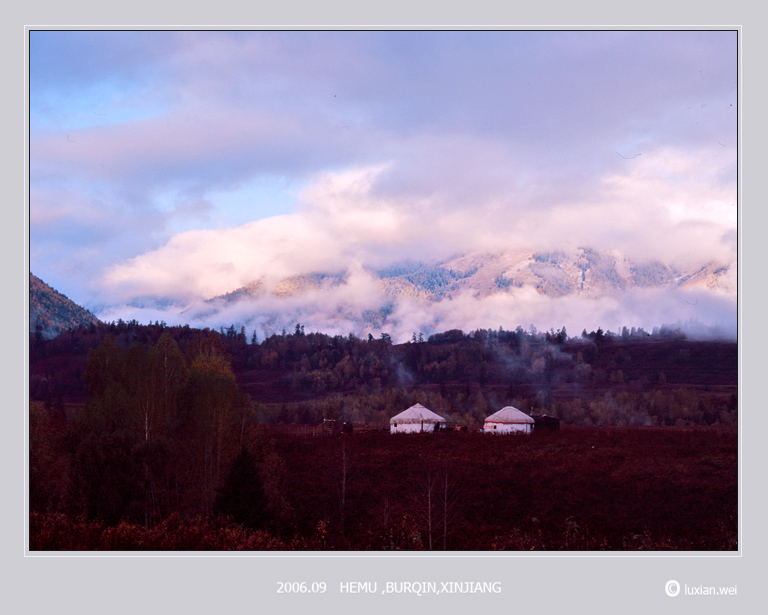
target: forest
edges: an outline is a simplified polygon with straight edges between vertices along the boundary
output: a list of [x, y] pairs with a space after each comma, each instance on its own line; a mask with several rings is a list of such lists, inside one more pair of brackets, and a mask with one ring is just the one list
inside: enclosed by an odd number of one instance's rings
[[[121, 321], [73, 328], [50, 340], [35, 332], [30, 336], [29, 497], [31, 550], [166, 549], [475, 549], [734, 549], [736, 544], [738, 354], [735, 342], [692, 342], [673, 329], [584, 332], [572, 338], [565, 331], [507, 330], [449, 331], [425, 338], [415, 331], [409, 343], [394, 345], [388, 335], [360, 337], [305, 333], [303, 325], [262, 340], [232, 326], [218, 331]], [[479, 431], [485, 417], [505, 405], [561, 418], [562, 431], [519, 439], [484, 437]], [[388, 419], [417, 401], [447, 418], [452, 430], [438, 436], [390, 436]], [[322, 426], [351, 424], [352, 433]]]

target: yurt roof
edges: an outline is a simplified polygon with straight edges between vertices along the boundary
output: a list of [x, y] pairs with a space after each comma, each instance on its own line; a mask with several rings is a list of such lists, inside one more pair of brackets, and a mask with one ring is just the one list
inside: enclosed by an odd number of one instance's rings
[[420, 404], [418, 403], [391, 418], [389, 423], [412, 422], [419, 422], [423, 421], [432, 422], [446, 422], [446, 419], [433, 412]]
[[526, 423], [531, 424], [535, 423], [534, 419], [513, 406], [507, 406], [486, 418], [484, 422], [503, 423], [510, 423], [521, 424]]

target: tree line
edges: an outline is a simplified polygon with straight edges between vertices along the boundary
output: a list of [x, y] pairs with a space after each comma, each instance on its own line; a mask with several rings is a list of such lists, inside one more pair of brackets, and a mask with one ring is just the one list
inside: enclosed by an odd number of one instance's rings
[[[290, 333], [273, 334], [261, 341], [234, 326], [216, 331], [121, 322], [72, 330], [31, 351], [30, 396], [62, 411], [62, 396], [86, 396], [85, 362], [76, 359], [96, 352], [107, 335], [114, 347], [111, 352], [125, 352], [130, 361], [141, 362], [146, 352], [149, 375], [155, 372], [152, 361], [161, 338], [167, 347], [172, 339], [189, 368], [202, 338], [217, 348], [218, 355], [226, 359], [241, 389], [255, 391], [252, 406], [262, 422], [320, 422], [330, 412], [355, 423], [381, 423], [384, 414], [405, 409], [396, 405], [416, 401], [454, 415], [458, 423], [480, 421], [485, 410], [510, 404], [526, 410], [538, 410], [600, 425], [606, 413], [583, 412], [567, 407], [581, 403], [588, 408], [600, 402], [623, 409], [611, 419], [619, 421], [634, 413], [646, 413], [646, 421], [672, 425], [679, 419], [693, 425], [734, 422], [737, 369], [736, 343], [688, 342], [678, 331], [661, 329], [649, 334], [638, 328], [614, 333], [600, 329], [571, 338], [563, 328], [542, 333], [535, 330], [478, 330], [470, 333], [454, 330], [428, 336], [415, 332], [410, 342], [395, 345], [385, 332], [377, 338], [306, 333], [301, 323]], [[267, 381], [275, 382], [269, 394], [261, 394]], [[91, 398], [99, 388], [91, 382]], [[150, 425], [153, 409], [146, 418]]]

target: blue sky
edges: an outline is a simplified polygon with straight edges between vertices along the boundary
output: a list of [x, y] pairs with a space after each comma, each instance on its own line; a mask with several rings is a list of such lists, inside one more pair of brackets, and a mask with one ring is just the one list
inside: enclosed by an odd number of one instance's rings
[[31, 271], [83, 305], [118, 305], [138, 296], [165, 295], [186, 301], [214, 296], [259, 279], [393, 262], [405, 258], [445, 258], [454, 254], [523, 246], [538, 250], [578, 244], [619, 252], [637, 260], [735, 262], [737, 163], [737, 38], [736, 31], [243, 32], [34, 31], [30, 35], [30, 263]]

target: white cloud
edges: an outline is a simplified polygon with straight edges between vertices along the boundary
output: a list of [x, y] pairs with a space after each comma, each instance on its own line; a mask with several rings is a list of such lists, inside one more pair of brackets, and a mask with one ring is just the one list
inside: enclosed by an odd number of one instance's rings
[[[228, 292], [262, 278], [273, 284], [285, 277], [302, 274], [345, 271], [352, 265], [379, 266], [408, 258], [440, 259], [462, 252], [491, 252], [512, 246], [536, 249], [560, 249], [565, 246], [582, 246], [619, 251], [634, 259], [661, 260], [669, 264], [717, 261], [727, 264], [734, 260], [729, 232], [734, 225], [727, 214], [736, 215], [728, 201], [734, 190], [709, 182], [706, 168], [696, 175], [700, 160], [693, 156], [666, 150], [630, 161], [631, 171], [606, 177], [589, 200], [541, 203], [540, 207], [516, 206], [514, 193], [507, 198], [507, 205], [494, 195], [485, 201], [481, 192], [472, 207], [454, 207], [438, 189], [436, 194], [410, 198], [406, 194], [392, 195], [384, 188], [392, 175], [393, 163], [322, 174], [300, 194], [302, 205], [295, 214], [266, 218], [234, 228], [184, 232], [175, 236], [164, 246], [109, 269], [103, 282], [122, 296], [159, 294], [206, 298]], [[676, 179], [668, 180], [663, 176], [671, 168]]]

